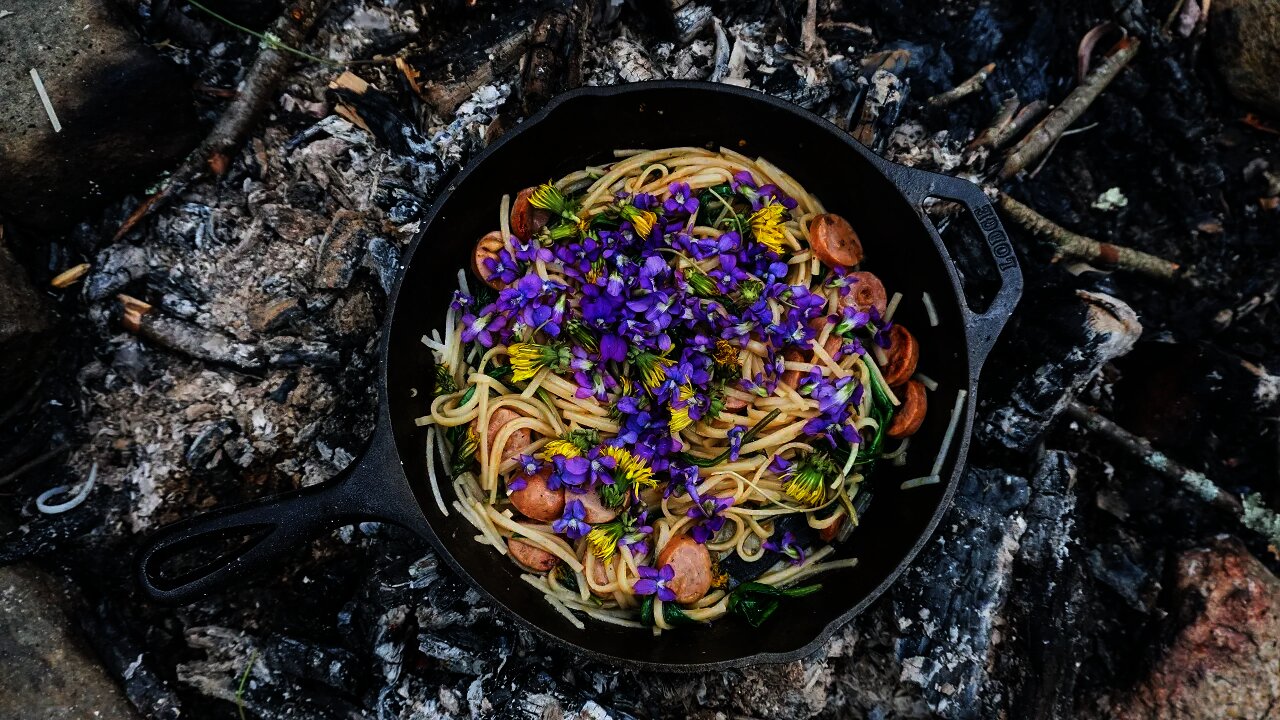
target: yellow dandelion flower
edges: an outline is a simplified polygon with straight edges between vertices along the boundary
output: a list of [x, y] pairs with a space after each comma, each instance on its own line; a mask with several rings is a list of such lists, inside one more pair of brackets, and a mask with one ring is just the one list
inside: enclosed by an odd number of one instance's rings
[[646, 238], [650, 235], [657, 220], [657, 216], [654, 212], [646, 210], [642, 210], [631, 205], [624, 205], [620, 212], [622, 218], [631, 222], [637, 234]]
[[693, 421], [689, 413], [692, 406], [692, 401], [696, 392], [690, 384], [685, 384], [679, 388], [678, 397], [680, 407], [670, 406], [671, 421], [670, 428], [672, 432], [679, 432], [691, 425]]
[[549, 459], [556, 455], [560, 455], [566, 458], [572, 458], [580, 456], [582, 454], [580, 450], [572, 441], [565, 439], [555, 439], [550, 441], [543, 447], [542, 454], [542, 459]]
[[784, 251], [786, 239], [782, 226], [782, 216], [786, 211], [785, 207], [779, 204], [769, 204], [754, 212], [749, 218], [749, 224], [754, 238], [759, 242], [780, 255]]
[[605, 446], [600, 449], [603, 455], [613, 458], [617, 462], [613, 473], [616, 484], [622, 484], [629, 488], [639, 489], [656, 487], [656, 480], [653, 476], [653, 471], [645, 461], [633, 454], [625, 448], [612, 446]]
[[560, 190], [549, 182], [539, 186], [529, 197], [529, 203], [534, 206], [567, 217], [572, 214], [568, 201]]
[[616, 521], [595, 526], [587, 536], [588, 543], [593, 554], [601, 560], [609, 560], [616, 552], [618, 541], [622, 538], [623, 528], [621, 523]]
[[513, 382], [522, 382], [530, 380], [543, 368], [549, 367], [554, 371], [559, 371], [567, 367], [570, 357], [566, 347], [551, 345], [541, 345], [534, 343], [513, 343], [508, 348], [509, 361], [514, 371], [512, 377]]
[[649, 390], [653, 390], [660, 386], [667, 378], [667, 368], [674, 366], [675, 362], [670, 359], [650, 353], [637, 353], [633, 359], [633, 363], [639, 371], [641, 383]]
[[717, 338], [714, 345], [713, 358], [714, 362], [721, 367], [730, 368], [738, 366], [739, 364], [740, 349], [736, 346], [723, 338]]

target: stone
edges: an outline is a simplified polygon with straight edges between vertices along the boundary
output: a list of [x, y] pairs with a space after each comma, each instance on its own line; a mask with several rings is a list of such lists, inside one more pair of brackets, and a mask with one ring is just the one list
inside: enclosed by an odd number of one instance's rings
[[70, 720], [74, 718], [93, 718], [97, 720], [132, 720], [137, 717], [107, 674], [75, 634], [63, 608], [67, 595], [52, 577], [34, 567], [18, 565], [0, 569], [0, 668], [0, 718], [32, 720]]
[[21, 390], [28, 388], [37, 376], [51, 345], [51, 323], [46, 300], [35, 291], [25, 273], [8, 249], [0, 241], [0, 376], [6, 380], [0, 390], [0, 412], [7, 408]]
[[1280, 82], [1277, 82], [1276, 68], [1280, 66], [1280, 4], [1272, 0], [1219, 0], [1212, 4], [1209, 26], [1216, 64], [1232, 95], [1242, 102], [1252, 105], [1276, 117], [1280, 117]]
[[1209, 547], [1183, 552], [1178, 561], [1176, 591], [1185, 623], [1148, 676], [1113, 708], [1110, 716], [1119, 720], [1217, 720], [1221, 718], [1274, 718], [1280, 705], [1280, 581], [1235, 538], [1218, 537]]
[[[195, 115], [191, 87], [177, 67], [146, 45], [108, 0], [15, 0], [4, 5], [12, 14], [0, 21], [0, 116], [0, 165], [6, 172], [0, 187], [0, 213], [27, 230], [61, 232], [123, 192], [140, 192], [193, 147], [201, 134]], [[29, 73], [37, 69], [62, 128], [55, 132]]]

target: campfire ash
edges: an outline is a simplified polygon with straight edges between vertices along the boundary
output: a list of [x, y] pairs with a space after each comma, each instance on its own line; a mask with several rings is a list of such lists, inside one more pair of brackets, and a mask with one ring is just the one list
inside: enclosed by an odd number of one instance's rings
[[[1245, 2], [1097, 2], [1036, 9], [1006, 0], [931, 3], [558, 0], [546, 3], [295, 1], [255, 20], [235, 1], [195, 4], [132, 0], [121, 5], [197, 86], [208, 135], [155, 186], [86, 216], [79, 229], [23, 251], [52, 285], [64, 332], [40, 385], [0, 413], [0, 491], [16, 521], [0, 545], [0, 563], [39, 563], [77, 589], [65, 608], [129, 703], [145, 718], [282, 718], [1015, 717], [1211, 717], [1222, 701], [1209, 677], [1249, 689], [1235, 707], [1252, 718], [1280, 705], [1275, 679], [1280, 530], [1276, 416], [1280, 339], [1275, 332], [1280, 150], [1272, 121], [1231, 100], [1203, 45]], [[952, 512], [901, 583], [812, 657], [790, 664], [678, 677], [589, 665], [530, 634], [472, 592], [414, 537], [373, 523], [341, 529], [300, 551], [258, 582], [176, 609], [144, 603], [133, 588], [131, 559], [143, 533], [200, 511], [321, 482], [352, 462], [372, 428], [375, 335], [404, 249], [438, 191], [489, 142], [568, 88], [663, 78], [700, 79], [761, 89], [820, 114], [890, 160], [977, 181], [997, 200], [1028, 276], [1028, 293], [984, 373], [975, 445]], [[975, 297], [990, 271], [959, 208], [936, 202], [928, 207]], [[52, 333], [38, 301], [13, 324], [34, 338]], [[53, 515], [36, 508], [37, 495], [56, 507], [94, 473], [85, 501]], [[1206, 638], [1237, 622], [1246, 636], [1225, 653]], [[1160, 705], [1173, 687], [1184, 716]], [[1241, 605], [1218, 589], [1228, 584], [1248, 595]]]

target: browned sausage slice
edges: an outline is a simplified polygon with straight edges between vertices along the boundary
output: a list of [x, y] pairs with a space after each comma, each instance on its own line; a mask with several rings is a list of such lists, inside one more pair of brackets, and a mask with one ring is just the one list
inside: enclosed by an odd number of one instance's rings
[[905, 383], [915, 372], [919, 356], [919, 347], [917, 342], [910, 332], [900, 325], [894, 325], [888, 330], [889, 340], [889, 346], [885, 351], [887, 362], [881, 369], [886, 384], [891, 387]]
[[925, 417], [927, 409], [927, 401], [926, 390], [923, 384], [915, 380], [911, 380], [904, 386], [893, 389], [901, 401], [887, 430], [888, 436], [894, 438], [905, 438], [918, 431]]
[[[597, 558], [591, 558], [590, 563], [591, 581], [596, 585], [608, 585], [610, 582], [607, 569], [608, 562], [600, 560]], [[591, 587], [591, 583], [588, 583], [588, 590], [597, 597], [611, 597], [612, 593], [603, 591], [599, 591]]]
[[880, 317], [884, 317], [887, 307], [887, 295], [883, 284], [877, 276], [869, 272], [861, 271], [849, 274], [854, 281], [848, 294], [843, 298], [842, 303], [851, 306], [860, 311], [869, 312], [872, 307], [876, 309]]
[[674, 578], [666, 584], [675, 594], [677, 603], [687, 605], [700, 599], [709, 591], [712, 581], [711, 559], [707, 548], [687, 535], [681, 534], [671, 538], [657, 557], [657, 568], [670, 564], [674, 571]]
[[604, 505], [597, 491], [591, 490], [584, 493], [571, 493], [565, 497], [567, 501], [578, 500], [582, 502], [585, 513], [585, 522], [592, 525], [611, 521], [618, 516], [618, 512]]
[[496, 259], [500, 250], [505, 246], [500, 231], [490, 231], [477, 242], [473, 257], [473, 271], [475, 275], [492, 288], [500, 290], [508, 286], [495, 276], [491, 275], [484, 262], [485, 259]]
[[735, 396], [725, 395], [723, 398], [723, 409], [730, 412], [736, 412], [745, 409], [748, 405], [748, 401]]
[[[799, 370], [785, 370], [780, 377], [779, 382], [793, 389], [798, 387], [801, 377], [807, 373]], [[783, 356], [785, 360], [795, 362], [806, 362], [806, 355], [800, 350], [796, 348], [789, 348], [783, 351]]]
[[525, 487], [511, 492], [508, 497], [513, 506], [522, 514], [531, 519], [549, 523], [561, 517], [566, 503], [564, 488], [550, 490], [546, 484], [553, 470], [548, 466], [534, 475], [521, 476], [526, 482]]
[[507, 544], [511, 557], [520, 565], [535, 572], [546, 572], [555, 567], [559, 560], [555, 555], [538, 547], [511, 536]]
[[[523, 416], [511, 409], [503, 407], [491, 412], [488, 427], [488, 448], [491, 453], [496, 442], [498, 434], [504, 425]], [[521, 428], [513, 433], [508, 439], [502, 453], [501, 460], [505, 461], [516, 457], [524, 451], [532, 442], [532, 431], [527, 428]]]
[[838, 215], [828, 213], [815, 216], [809, 223], [809, 243], [816, 257], [828, 267], [854, 267], [861, 261], [863, 254], [862, 246], [856, 232], [844, 218]]
[[547, 210], [535, 207], [530, 202], [530, 198], [536, 190], [536, 187], [530, 187], [522, 190], [518, 193], [511, 207], [510, 220], [511, 231], [517, 237], [523, 240], [527, 240], [547, 225], [551, 218], [551, 213]]
[[833, 541], [839, 533], [844, 521], [844, 517], [842, 516], [829, 526], [819, 529], [819, 535], [821, 540], [828, 543]]

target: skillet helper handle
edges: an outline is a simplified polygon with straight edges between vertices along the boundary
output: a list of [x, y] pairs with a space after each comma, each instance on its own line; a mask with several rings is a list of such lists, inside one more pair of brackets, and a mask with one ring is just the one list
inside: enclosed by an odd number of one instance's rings
[[[137, 571], [141, 587], [154, 601], [187, 603], [242, 580], [278, 560], [284, 554], [330, 529], [366, 520], [404, 522], [392, 503], [403, 501], [385, 480], [388, 458], [396, 457], [389, 436], [379, 428], [362, 456], [330, 480], [322, 484], [239, 505], [226, 507], [167, 526], [150, 536], [138, 556]], [[214, 550], [230, 541], [240, 541], [239, 547], [170, 577], [163, 572], [163, 565], [191, 552]]]
[[986, 310], [980, 313], [964, 306], [970, 341], [970, 365], [976, 369], [982, 365], [1012, 313], [1022, 293], [1023, 287], [1023, 276], [1010, 239], [1000, 223], [994, 206], [979, 186], [961, 178], [894, 165], [905, 181], [900, 184], [908, 193], [913, 203], [919, 206], [930, 197], [953, 201], [961, 204], [969, 211], [981, 233], [999, 275], [1001, 285]]

